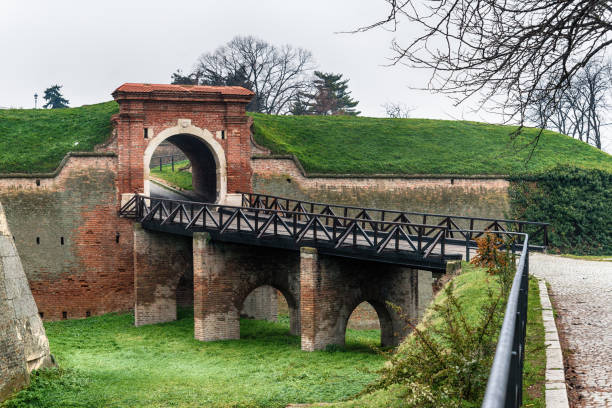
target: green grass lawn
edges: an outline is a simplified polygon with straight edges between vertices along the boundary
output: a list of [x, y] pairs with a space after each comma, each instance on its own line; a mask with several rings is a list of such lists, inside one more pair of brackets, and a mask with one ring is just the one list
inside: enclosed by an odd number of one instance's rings
[[515, 145], [511, 144], [509, 135], [515, 128], [475, 122], [420, 119], [391, 119], [339, 116], [277, 116], [258, 114], [251, 114], [254, 119], [254, 136], [257, 142], [277, 153], [288, 153], [296, 155], [307, 172], [338, 174], [376, 174], [508, 174], [525, 170], [537, 170], [550, 168], [560, 163], [612, 170], [612, 156], [582, 142], [554, 132], [544, 132], [531, 160], [524, 166], [531, 149], [525, 145], [539, 132], [534, 129], [526, 129]]
[[[505, 174], [525, 170], [525, 160], [532, 148], [524, 146], [538, 131], [528, 128], [515, 146], [510, 143], [509, 135], [514, 128], [475, 122], [417, 119], [391, 119], [341, 116], [328, 117], [306, 116], [279, 116], [250, 113], [254, 120], [254, 138], [275, 153], [296, 155], [307, 172], [336, 174]], [[107, 139], [111, 135], [110, 116], [118, 111], [117, 103], [112, 101], [93, 105], [66, 109], [44, 110], [20, 109], [0, 110], [0, 173], [31, 172], [52, 172], [68, 151], [91, 151], [94, 145]], [[612, 157], [580, 141], [552, 132], [545, 132], [526, 168], [531, 170], [546, 169], [560, 163], [612, 170]]]
[[5, 407], [238, 407], [282, 407], [292, 402], [337, 401], [353, 396], [375, 377], [374, 371], [381, 366], [384, 359], [370, 348], [379, 343], [380, 331], [348, 331], [346, 349], [333, 352], [301, 352], [299, 337], [290, 335], [288, 317], [277, 323], [249, 320], [241, 320], [241, 340], [204, 343], [193, 339], [193, 313], [182, 311], [177, 322], [139, 327], [133, 327], [133, 316], [128, 314], [112, 314], [84, 319], [45, 323], [52, 351], [61, 369], [47, 370], [35, 374], [31, 386], [6, 403]]
[[55, 170], [66, 153], [70, 151], [92, 151], [95, 145], [108, 139], [111, 133], [111, 126], [110, 119], [111, 115], [118, 112], [118, 105], [114, 102], [109, 102], [75, 108], [47, 110], [43, 109], [18, 109], [0, 110], [0, 173], [15, 173], [50, 172]]
[[[384, 364], [384, 358], [372, 349], [379, 344], [380, 330], [348, 330], [346, 348], [310, 353], [300, 351], [300, 337], [289, 335], [289, 319], [284, 315], [278, 323], [249, 320], [241, 320], [241, 340], [204, 343], [193, 339], [193, 312], [182, 310], [176, 322], [139, 327], [133, 327], [133, 316], [129, 314], [111, 314], [79, 320], [45, 323], [52, 350], [61, 368], [35, 372], [31, 386], [1, 406], [5, 408], [33, 407], [283, 407], [290, 402], [334, 402], [335, 407], [403, 407], [405, 393], [401, 385], [353, 398], [369, 383], [377, 379], [376, 371]], [[537, 283], [532, 279], [529, 294], [529, 311], [524, 382], [524, 405], [537, 408], [544, 407], [544, 380], [545, 358], [544, 334]], [[474, 319], [486, 299], [487, 289], [498, 284], [484, 270], [464, 263], [463, 273], [454, 278], [456, 295], [468, 312], [468, 319]], [[439, 318], [429, 310], [426, 318], [434, 321]], [[442, 302], [445, 295], [440, 292], [434, 302]], [[403, 343], [402, 347], [410, 347], [410, 338]]]
[[179, 171], [179, 168], [186, 166], [189, 162], [188, 160], [175, 162], [174, 166], [175, 170], [173, 172], [171, 164], [162, 165], [162, 169], [161, 172], [159, 166], [151, 169], [150, 174], [165, 181], [171, 185], [186, 190], [193, 190], [192, 181], [192, 173], [185, 171]]

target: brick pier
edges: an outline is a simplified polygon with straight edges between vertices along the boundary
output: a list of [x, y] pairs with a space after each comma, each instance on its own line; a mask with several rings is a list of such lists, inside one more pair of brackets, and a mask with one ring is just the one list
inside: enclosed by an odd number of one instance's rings
[[214, 241], [208, 233], [194, 233], [193, 238], [146, 230], [135, 223], [134, 238], [134, 256], [136, 290], [135, 321], [136, 325], [164, 322], [176, 319], [176, 291], [180, 277], [193, 271], [193, 294], [195, 338], [202, 341], [239, 339], [241, 310], [246, 315], [262, 314], [258, 318], [274, 319], [276, 315], [275, 288], [285, 297], [289, 308], [291, 334], [301, 335], [301, 348], [306, 351], [323, 350], [329, 345], [344, 345], [346, 328], [351, 314], [364, 300], [374, 307], [381, 326], [381, 345], [396, 346], [408, 332], [405, 322], [391, 305], [399, 306], [405, 316], [416, 321], [432, 298], [432, 273], [384, 263], [363, 261], [318, 254], [314, 248], [303, 247], [300, 252], [288, 250]]

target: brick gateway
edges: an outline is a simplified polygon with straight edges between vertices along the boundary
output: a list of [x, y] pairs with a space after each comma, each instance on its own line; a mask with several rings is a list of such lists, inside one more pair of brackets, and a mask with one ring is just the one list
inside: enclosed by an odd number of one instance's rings
[[[244, 110], [253, 93], [243, 88], [138, 84], [125, 84], [112, 93], [120, 106], [120, 112], [112, 118], [113, 136], [94, 151], [68, 154], [54, 174], [1, 176], [0, 196], [39, 310], [44, 319], [84, 318], [91, 315], [135, 309], [139, 323], [174, 318], [173, 307], [176, 303], [185, 305], [194, 303], [193, 282], [202, 287], [198, 267], [214, 278], [224, 263], [197, 265], [196, 237], [154, 230], [117, 216], [117, 211], [137, 193], [146, 195], [150, 192], [148, 168], [154, 150], [163, 142], [170, 141], [187, 152], [193, 167], [195, 189], [201, 200], [221, 204], [243, 205], [239, 192], [252, 192], [258, 149], [251, 140], [250, 121]], [[211, 239], [206, 241], [208, 259], [231, 259], [235, 267], [223, 266], [222, 281], [210, 277], [226, 296], [207, 298], [200, 293], [202, 308], [201, 323], [221, 321], [207, 316], [207, 310], [219, 319], [228, 311], [227, 326], [217, 333], [236, 333], [236, 315], [244, 303], [250, 304], [248, 292], [259, 285], [271, 285], [285, 295], [291, 310], [293, 333], [303, 332], [309, 323], [317, 332], [306, 343], [317, 345], [317, 336], [339, 340], [347, 317], [358, 300], [367, 300], [376, 308], [385, 333], [395, 332], [391, 314], [385, 312], [384, 306], [390, 295], [381, 290], [375, 294], [369, 286], [373, 281], [383, 288], [375, 276], [380, 270], [397, 264], [353, 260], [331, 254], [311, 243], [300, 245], [316, 249], [317, 253], [301, 254], [299, 246], [284, 250], [258, 246], [243, 242], [224, 242], [209, 232]], [[302, 256], [308, 259], [311, 254], [315, 260], [317, 283], [314, 299], [331, 299], [309, 307], [303, 306], [301, 276], [307, 276]], [[418, 284], [420, 275], [427, 281], [428, 272], [415, 272], [420, 266], [400, 265], [405, 276], [412, 276], [410, 291], [417, 294], [427, 286]], [[408, 308], [421, 308], [418, 300], [407, 296]], [[158, 257], [146, 248], [149, 244], [168, 256]], [[334, 281], [346, 269], [360, 272]], [[322, 212], [325, 208], [312, 203], [301, 203]], [[302, 311], [310, 313], [309, 322], [302, 323]], [[383, 334], [383, 344], [396, 342]], [[242, 264], [249, 259], [258, 259], [262, 253], [265, 259]], [[233, 273], [237, 282], [223, 280]], [[247, 259], [241, 255], [250, 251], [253, 256]], [[266, 293], [261, 286], [254, 293]], [[347, 303], [337, 302], [336, 295]]]
[[[203, 341], [239, 338], [240, 312], [249, 294], [262, 286], [271, 286], [283, 294], [289, 307], [291, 332], [302, 336], [302, 350], [318, 350], [333, 344], [344, 345], [346, 325], [353, 310], [365, 300], [373, 306], [380, 320], [382, 346], [397, 345], [406, 334], [406, 326], [391, 305], [399, 306], [409, 319], [419, 319], [432, 296], [432, 271], [445, 271], [447, 260], [459, 258], [472, 237], [463, 233], [458, 250], [445, 252], [445, 242], [459, 226], [450, 216], [437, 225], [412, 224], [403, 213], [391, 222], [370, 217], [377, 209], [364, 209], [354, 218], [347, 217], [349, 208], [343, 208], [344, 216], [335, 214], [331, 206], [323, 204], [323, 211], [314, 212], [315, 203], [295, 203], [292, 211], [287, 198], [285, 208], [280, 198], [274, 202], [277, 207], [266, 206], [260, 198], [245, 200], [244, 192], [250, 192], [252, 143], [245, 108], [253, 94], [242, 88], [163, 85], [125, 84], [112, 93], [121, 108], [116, 120], [118, 148], [118, 187], [122, 204], [121, 214], [140, 222], [134, 224], [134, 259], [135, 325], [152, 324], [176, 319], [177, 287], [181, 276], [192, 271], [195, 337]], [[163, 141], [171, 142], [184, 152], [192, 162], [194, 191], [208, 204], [173, 202], [148, 198], [148, 169], [154, 149]], [[483, 220], [496, 228], [503, 228], [498, 220]], [[475, 229], [472, 218], [469, 229]], [[264, 211], [254, 208], [259, 203]]]
[[[285, 296], [290, 310], [292, 334], [302, 334], [302, 349], [307, 350], [321, 349], [330, 344], [343, 344], [346, 325], [352, 311], [363, 301], [368, 301], [377, 311], [381, 325], [383, 345], [396, 345], [404, 334], [404, 325], [385, 302], [390, 301], [402, 307], [410, 316], [417, 318], [431, 297], [432, 273], [390, 264], [358, 261], [320, 254], [314, 249], [304, 248], [299, 252], [213, 240], [205, 233], [197, 233], [190, 238], [145, 229], [134, 223], [133, 252], [135, 321], [137, 325], [176, 320], [177, 288], [182, 275], [193, 271], [194, 292], [195, 336], [201, 340], [238, 339], [240, 312], [247, 296], [261, 285], [272, 286]], [[194, 191], [206, 202], [235, 203], [241, 191], [251, 191], [251, 158], [253, 146], [245, 107], [253, 95], [250, 91], [237, 87], [220, 87], [132, 84], [124, 84], [112, 94], [120, 106], [120, 113], [113, 118], [117, 132], [117, 188], [120, 202], [124, 204], [136, 193], [149, 194], [149, 164], [156, 147], [163, 141], [171, 142], [184, 152], [192, 163]]]

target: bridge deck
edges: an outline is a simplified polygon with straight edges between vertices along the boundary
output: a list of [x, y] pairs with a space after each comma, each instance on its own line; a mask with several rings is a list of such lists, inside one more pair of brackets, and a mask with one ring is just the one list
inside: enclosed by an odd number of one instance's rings
[[[153, 198], [136, 195], [120, 209], [120, 216], [136, 219], [148, 229], [189, 236], [196, 232], [208, 232], [214, 240], [295, 250], [305, 246], [312, 246], [325, 254], [398, 264], [427, 270], [444, 271], [448, 261], [462, 259], [468, 249], [475, 246], [474, 235], [451, 229], [446, 225], [429, 225], [406, 222], [401, 219], [394, 221], [384, 221], [372, 219], [367, 212], [362, 212], [361, 217], [349, 217], [337, 216], [329, 206], [319, 213], [308, 212], [305, 206], [296, 206], [293, 212], [282, 206], [267, 206], [261, 202], [257, 205], [233, 206]], [[455, 237], [460, 233], [460, 239]]]

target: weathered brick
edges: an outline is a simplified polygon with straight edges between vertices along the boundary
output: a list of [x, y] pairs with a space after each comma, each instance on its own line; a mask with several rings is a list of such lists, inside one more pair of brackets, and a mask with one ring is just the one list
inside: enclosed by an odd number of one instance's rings
[[[253, 175], [252, 180], [253, 190], [258, 193], [289, 197], [302, 200], [351, 205], [363, 207], [396, 209], [407, 211], [504, 218], [509, 209], [508, 181], [498, 177], [467, 178], [459, 176], [455, 177], [413, 177], [408, 175], [404, 177], [390, 176], [386, 177], [329, 175], [324, 177], [319, 175], [305, 176], [292, 160], [258, 156], [252, 160]], [[475, 228], [484, 228], [484, 225], [475, 225]]]
[[212, 241], [207, 233], [195, 233], [193, 242], [195, 338], [204, 341], [208, 341], [239, 338], [240, 330], [239, 317], [246, 298], [257, 288], [266, 285], [278, 289], [286, 299], [289, 306], [291, 333], [299, 334], [299, 275], [298, 271], [299, 259], [295, 252], [279, 249], [250, 246]]
[[312, 248], [302, 248], [300, 265], [301, 301], [300, 307], [301, 317], [302, 350], [309, 351], [320, 350], [330, 345], [344, 345], [347, 323], [353, 311], [364, 301], [373, 306], [378, 316], [381, 330], [381, 345], [386, 346], [397, 345], [408, 333], [406, 323], [390, 305], [399, 306], [405, 316], [414, 321], [418, 320], [420, 313], [432, 298], [432, 287], [431, 272], [417, 270], [395, 265], [322, 255]]
[[192, 262], [192, 254], [191, 239], [186, 237], [144, 230], [140, 224], [134, 223], [134, 254], [135, 326], [165, 322], [176, 320], [177, 313], [176, 290], [180, 279], [185, 273], [189, 274], [193, 267]]

